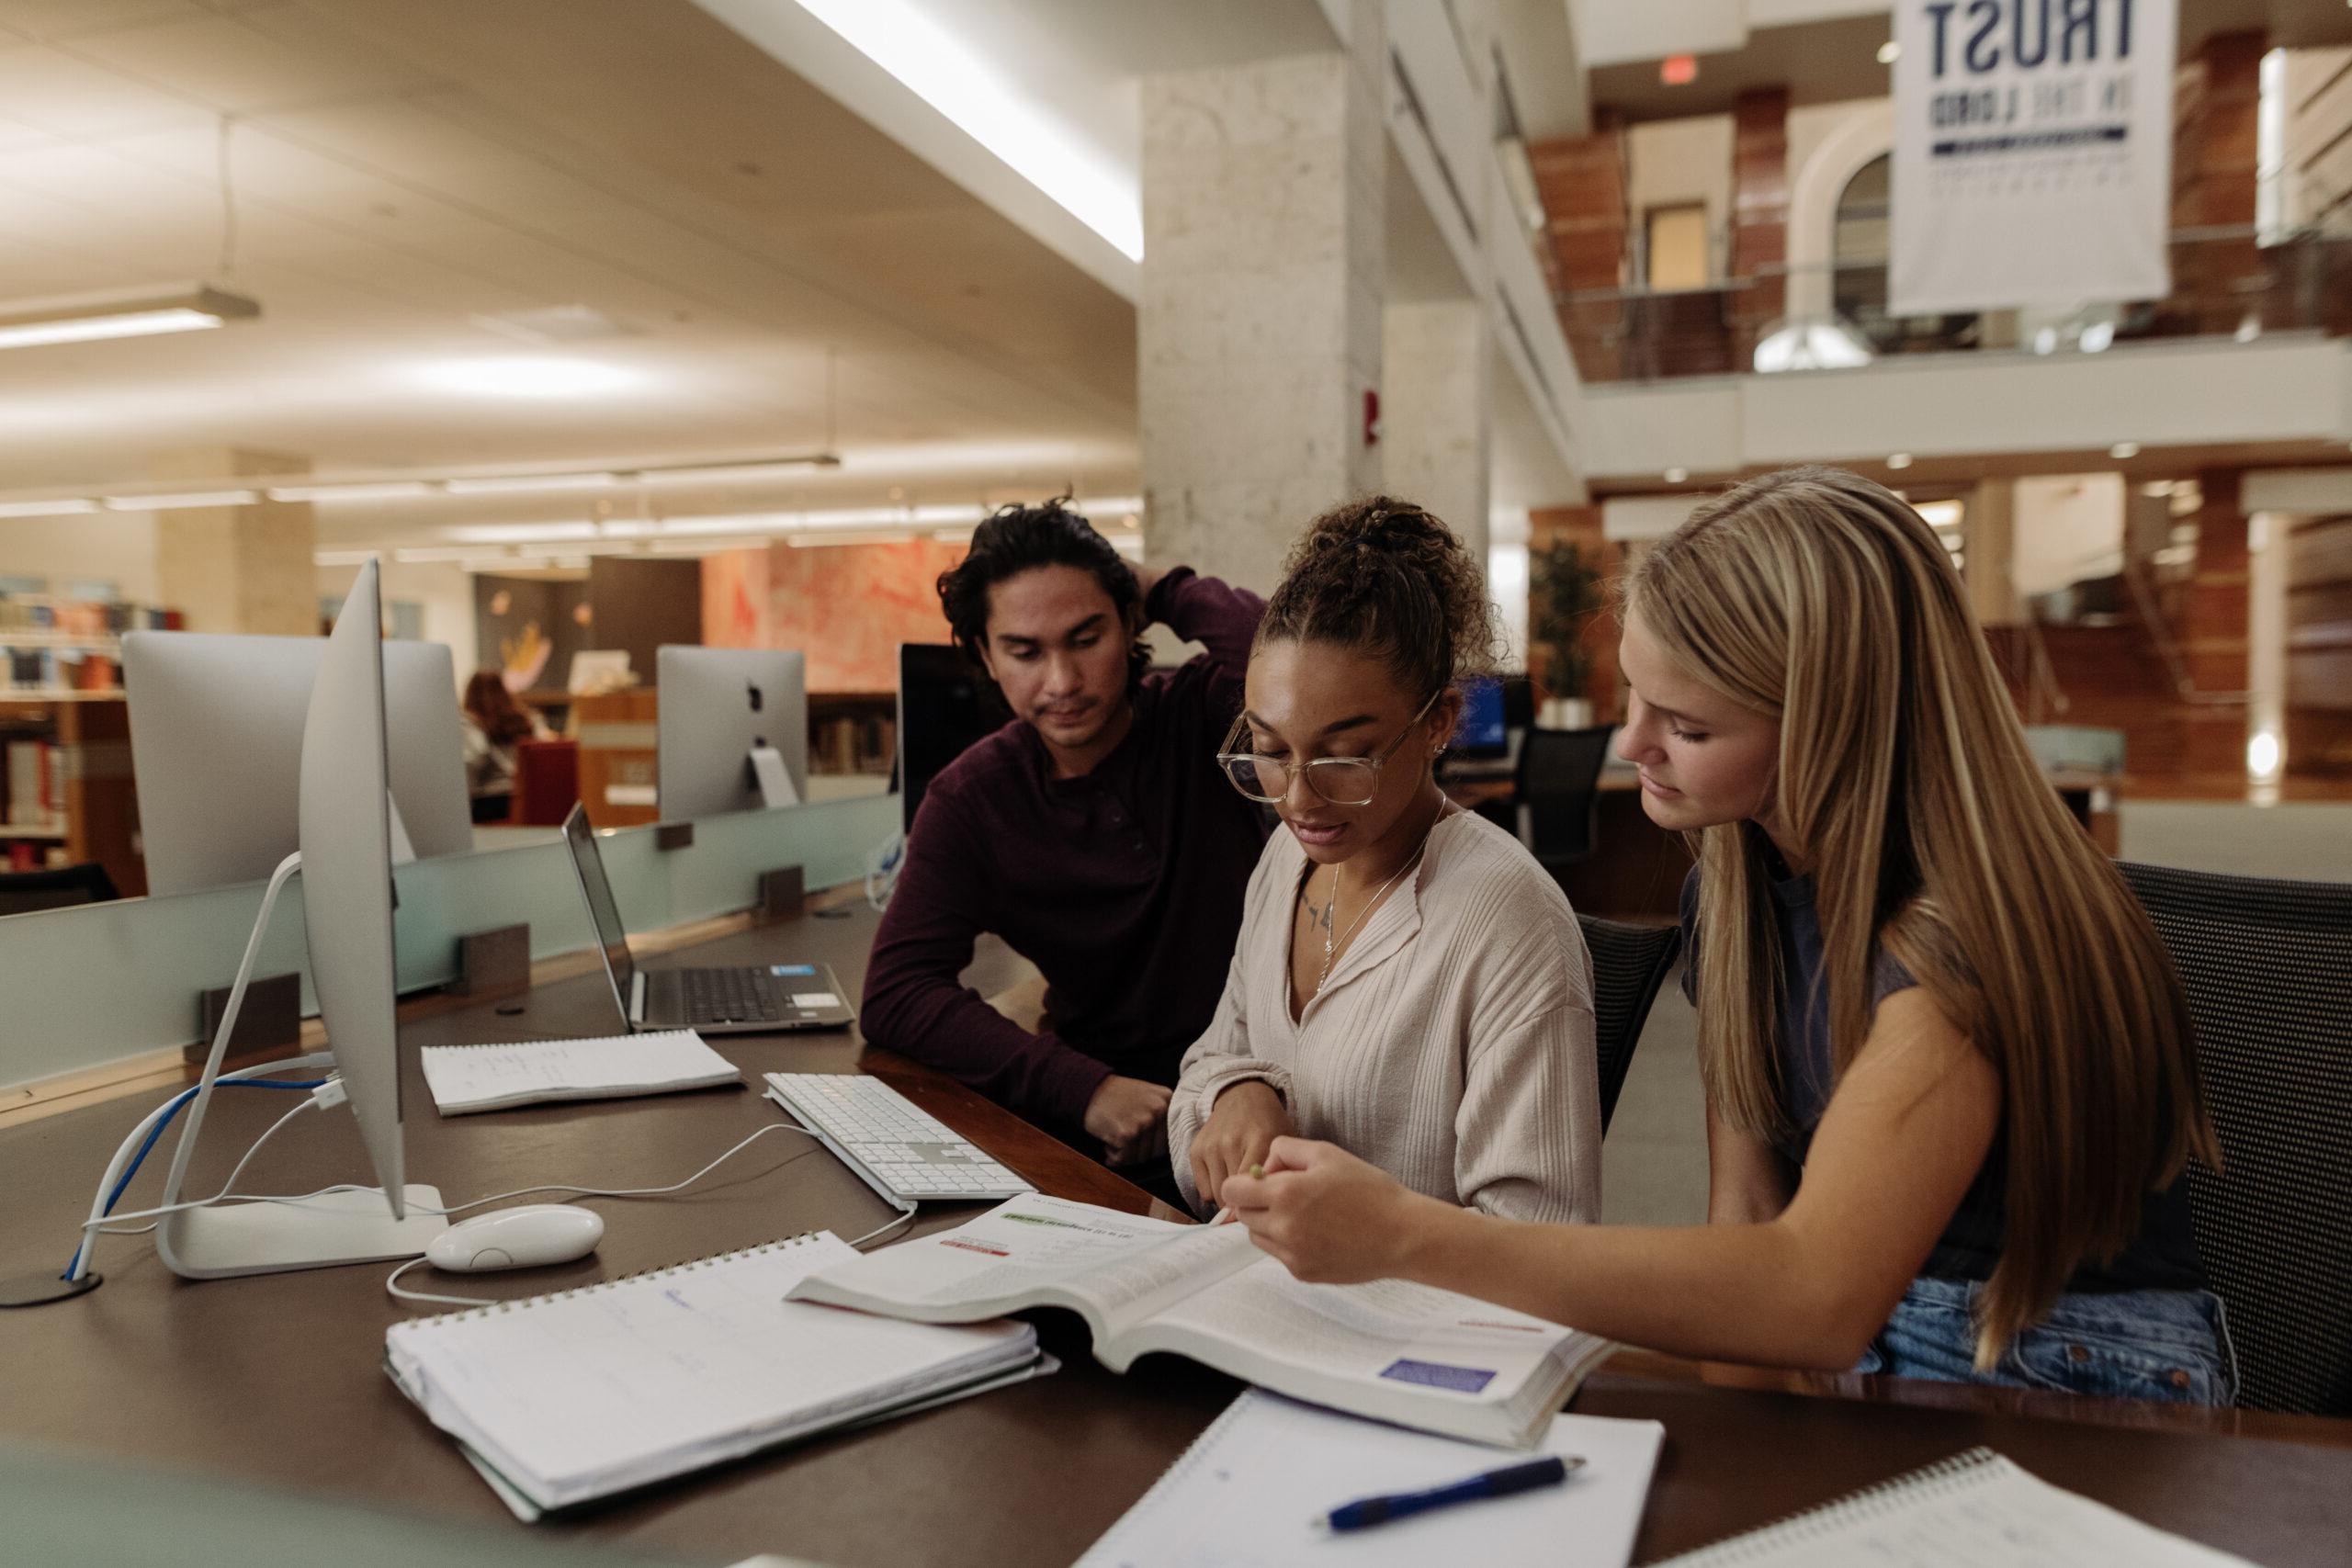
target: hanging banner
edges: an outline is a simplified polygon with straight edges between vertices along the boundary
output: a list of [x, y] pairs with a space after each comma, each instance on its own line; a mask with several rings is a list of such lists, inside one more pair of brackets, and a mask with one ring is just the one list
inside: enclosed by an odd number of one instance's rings
[[1894, 96], [1896, 127], [1891, 199], [1890, 311], [1898, 316], [2157, 299], [2168, 293], [2173, 81], [2177, 46], [2177, 0], [1894, 0]]

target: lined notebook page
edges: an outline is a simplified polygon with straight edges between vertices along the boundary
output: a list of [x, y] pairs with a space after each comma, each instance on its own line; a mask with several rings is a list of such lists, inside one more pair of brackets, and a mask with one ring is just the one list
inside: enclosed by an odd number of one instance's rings
[[448, 1115], [552, 1100], [634, 1096], [741, 1082], [741, 1072], [692, 1031], [681, 1030], [590, 1039], [537, 1041], [497, 1044], [424, 1048], [420, 1054], [423, 1070], [440, 1114]]
[[1529, 1459], [1526, 1453], [1420, 1433], [1318, 1408], [1253, 1388], [1243, 1393], [1128, 1514], [1080, 1559], [1078, 1568], [1185, 1568], [1212, 1563], [1238, 1568], [1318, 1562], [1377, 1568], [1424, 1568], [1439, 1562], [1533, 1562], [1622, 1568], [1629, 1560], [1665, 1429], [1657, 1422], [1560, 1416], [1536, 1451], [1586, 1459], [1562, 1485], [1435, 1511], [1359, 1532], [1319, 1534], [1313, 1522], [1339, 1505], [1371, 1495], [1426, 1489]]
[[2051, 1485], [1991, 1450], [1980, 1448], [1765, 1529], [1671, 1560], [1665, 1568], [2076, 1568], [2082, 1564], [2128, 1563], [2143, 1568], [2253, 1568], [2244, 1560], [2155, 1529], [2100, 1504]]
[[810, 1421], [938, 1381], [945, 1371], [1035, 1340], [1029, 1326], [1002, 1321], [951, 1329], [870, 1317], [783, 1300], [808, 1272], [857, 1256], [834, 1235], [820, 1233], [668, 1269], [503, 1307], [401, 1322], [387, 1331], [387, 1351], [396, 1374], [438, 1426], [482, 1450], [484, 1457], [545, 1502], [569, 1493], [695, 1468], [711, 1458], [745, 1450], [744, 1437]]

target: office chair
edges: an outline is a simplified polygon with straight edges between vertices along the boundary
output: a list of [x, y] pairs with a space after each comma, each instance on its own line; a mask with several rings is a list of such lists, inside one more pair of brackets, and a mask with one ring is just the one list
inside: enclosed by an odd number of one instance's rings
[[2119, 869], [2150, 916], [2182, 977], [2194, 1023], [2199, 1076], [2223, 1152], [2220, 1173], [2191, 1165], [2188, 1179], [2197, 1244], [2211, 1286], [2225, 1301], [2240, 1371], [2239, 1404], [2257, 1409], [2352, 1416], [2352, 885], [2263, 879], [2119, 863]]
[[103, 865], [93, 861], [62, 868], [0, 874], [0, 917], [66, 908], [117, 899], [121, 896]]
[[1578, 914], [1577, 919], [1592, 961], [1597, 1057], [1602, 1128], [1605, 1134], [1649, 1010], [1680, 948], [1681, 933], [1679, 925], [1639, 926]]
[[578, 742], [570, 739], [518, 740], [516, 766], [508, 819], [509, 826], [560, 826], [578, 797]]
[[1589, 855], [1594, 846], [1599, 778], [1613, 727], [1602, 726], [1575, 730], [1527, 729], [1519, 756], [1515, 787], [1519, 838], [1546, 870], [1556, 873]]

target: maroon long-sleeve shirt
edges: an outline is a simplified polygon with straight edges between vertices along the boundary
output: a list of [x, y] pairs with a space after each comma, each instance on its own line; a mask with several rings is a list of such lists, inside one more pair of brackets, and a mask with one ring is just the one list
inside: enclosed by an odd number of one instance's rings
[[[976, 744], [939, 774], [924, 795], [869, 964], [860, 1023], [869, 1041], [927, 1063], [1031, 1120], [1066, 1134], [1078, 1128], [1093, 1092], [1113, 1073], [1172, 1086], [1183, 1054], [1207, 1025], [1225, 982], [1239, 926], [1246, 886], [1266, 839], [1262, 815], [1223, 777], [1213, 758], [1241, 704], [1245, 664], [1264, 605], [1258, 596], [1177, 567], [1154, 584], [1146, 614], [1207, 650], [1174, 671], [1148, 676], [1135, 696], [1135, 721], [1118, 746], [1087, 776], [1059, 780], [1035, 728], [1019, 719]], [[994, 932], [1038, 967], [1047, 982], [1046, 1032], [1023, 1031], [957, 982], [981, 932]]]

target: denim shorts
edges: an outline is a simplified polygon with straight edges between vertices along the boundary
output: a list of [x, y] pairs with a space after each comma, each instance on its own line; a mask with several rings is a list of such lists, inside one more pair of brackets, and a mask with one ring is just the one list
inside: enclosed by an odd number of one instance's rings
[[1989, 1372], [1974, 1368], [1975, 1309], [1984, 1287], [1979, 1282], [1917, 1278], [1854, 1369], [1858, 1372], [2055, 1391], [2091, 1396], [2226, 1406], [2236, 1397], [2236, 1369], [2222, 1302], [2203, 1290], [2064, 1294], [2045, 1318], [2018, 1335]]

